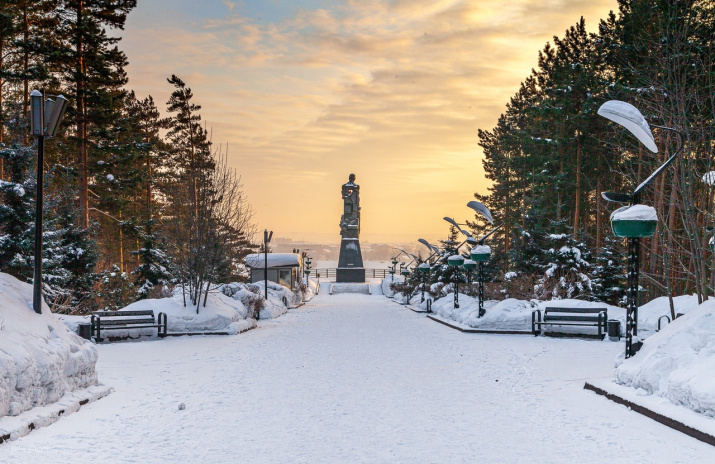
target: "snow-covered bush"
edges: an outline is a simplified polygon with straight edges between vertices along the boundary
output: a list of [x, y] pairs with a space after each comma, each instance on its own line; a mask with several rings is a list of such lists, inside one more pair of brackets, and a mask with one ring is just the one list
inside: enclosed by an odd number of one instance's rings
[[257, 284], [246, 284], [233, 282], [235, 283], [224, 284], [218, 290], [225, 295], [240, 301], [247, 309], [251, 317], [256, 318], [260, 311], [265, 305], [265, 301], [262, 296], [261, 289]]

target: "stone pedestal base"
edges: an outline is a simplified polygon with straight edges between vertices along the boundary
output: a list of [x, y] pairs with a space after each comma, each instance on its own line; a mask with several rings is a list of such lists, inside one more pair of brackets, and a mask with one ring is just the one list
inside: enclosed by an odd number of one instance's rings
[[336, 268], [336, 282], [341, 283], [352, 282], [365, 283], [365, 268]]

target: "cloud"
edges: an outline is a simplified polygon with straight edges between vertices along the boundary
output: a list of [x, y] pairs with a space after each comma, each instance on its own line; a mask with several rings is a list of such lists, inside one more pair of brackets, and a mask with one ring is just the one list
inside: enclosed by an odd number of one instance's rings
[[476, 132], [493, 127], [504, 106], [536, 63], [537, 53], [546, 42], [585, 16], [591, 29], [616, 5], [615, 0], [477, 1], [363, 1], [351, 0], [320, 9], [303, 10], [275, 24], [240, 15], [233, 2], [225, 2], [229, 13], [223, 17], [163, 24], [160, 17], [152, 27], [132, 29], [132, 15], [141, 14], [141, 5], [130, 14], [124, 46], [129, 58], [130, 86], [141, 93], [152, 93], [158, 102], [165, 101], [170, 91], [163, 78], [175, 72], [193, 88], [203, 116], [214, 129], [214, 141], [229, 143], [231, 163], [239, 169], [260, 223], [296, 232], [335, 229], [341, 212], [337, 189], [354, 170], [362, 184], [364, 233], [429, 235], [446, 231], [442, 216], [469, 217], [465, 204], [474, 192], [487, 193]]

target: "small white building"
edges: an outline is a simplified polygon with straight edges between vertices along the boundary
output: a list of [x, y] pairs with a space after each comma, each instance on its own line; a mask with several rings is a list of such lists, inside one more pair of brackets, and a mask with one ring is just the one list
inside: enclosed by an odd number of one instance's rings
[[302, 258], [300, 254], [288, 253], [269, 253], [265, 256], [263, 253], [247, 254], [245, 261], [246, 266], [250, 268], [251, 283], [255, 283], [264, 280], [266, 267], [268, 280], [279, 284], [296, 291], [296, 285], [303, 268]]

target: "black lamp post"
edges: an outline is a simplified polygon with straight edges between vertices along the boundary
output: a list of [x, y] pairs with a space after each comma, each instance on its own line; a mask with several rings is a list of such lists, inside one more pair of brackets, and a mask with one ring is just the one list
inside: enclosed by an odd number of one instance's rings
[[31, 134], [37, 138], [38, 142], [36, 201], [35, 228], [34, 266], [33, 287], [33, 308], [36, 313], [41, 313], [42, 251], [43, 221], [43, 186], [44, 142], [45, 137], [55, 137], [64, 116], [68, 101], [63, 95], [56, 96], [54, 100], [47, 98], [38, 90], [33, 90], [30, 95], [30, 108]]
[[453, 255], [448, 258], [448, 265], [454, 268], [455, 293], [454, 300], [454, 309], [459, 309], [458, 293], [458, 286], [460, 277], [459, 268], [463, 265], [465, 260], [462, 256], [458, 255]]
[[[470, 254], [472, 259], [478, 263], [478, 291], [479, 313], [479, 317], [483, 317], [486, 312], [483, 305], [484, 295], [484, 285], [483, 264], [490, 258], [491, 250], [485, 244], [486, 239], [498, 230], [503, 224], [493, 229], [476, 242], [476, 247], [472, 249]], [[467, 206], [483, 216], [489, 223], [493, 225], [493, 218], [488, 208], [478, 201], [469, 201]]]
[[422, 262], [418, 267], [418, 270], [422, 276], [422, 282], [421, 303], [425, 302], [425, 298], [424, 294], [427, 278], [428, 275], [431, 269], [430, 265], [426, 262]]
[[[679, 140], [679, 145], [675, 153], [657, 169], [630, 194], [603, 192], [602, 197], [608, 201], [623, 203], [628, 203], [632, 206], [640, 202], [641, 192], [674, 161], [683, 148], [683, 134], [675, 129], [656, 125], [650, 126], [640, 112], [632, 105], [625, 102], [613, 100], [605, 103], [598, 109], [598, 114], [618, 124], [627, 129], [652, 152], [657, 153], [658, 149], [650, 129], [652, 127], [677, 133]], [[637, 335], [640, 244], [640, 238], [652, 236], [658, 221], [639, 221], [617, 220], [612, 218], [611, 224], [615, 235], [628, 238], [628, 299], [626, 321], [626, 340], [625, 357], [629, 358], [637, 352], [640, 346], [633, 343], [633, 337]]]
[[267, 229], [264, 229], [264, 264], [265, 296], [265, 300], [269, 299], [268, 298], [268, 276], [267, 271], [268, 267], [267, 260], [267, 252], [268, 244], [272, 240], [273, 231], [267, 231]]

